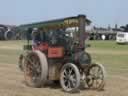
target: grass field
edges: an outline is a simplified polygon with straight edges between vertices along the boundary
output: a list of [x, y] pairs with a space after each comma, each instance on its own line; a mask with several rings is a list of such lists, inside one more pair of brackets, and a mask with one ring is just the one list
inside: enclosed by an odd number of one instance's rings
[[[76, 96], [128, 96], [128, 91], [127, 93], [128, 87], [128, 45], [119, 45], [114, 41], [90, 41], [87, 43], [91, 45], [91, 47], [87, 48], [86, 51], [91, 54], [93, 63], [94, 62], [97, 62], [102, 64], [104, 65], [107, 72], [107, 77], [106, 81], [107, 83], [105, 89], [105, 91], [99, 92], [90, 90], [84, 91], [83, 90], [79, 93], [75, 94], [72, 94]], [[22, 81], [24, 80], [23, 75], [19, 70], [17, 67], [18, 57], [23, 50], [22, 51], [22, 46], [27, 42], [25, 41], [0, 41], [0, 85], [0, 96], [36, 96], [34, 95], [41, 96], [73, 96], [70, 94], [65, 93], [60, 89], [62, 88], [57, 89], [49, 87], [37, 89], [35, 88], [26, 87], [23, 83]], [[119, 91], [122, 90], [122, 92]]]
[[104, 65], [108, 72], [109, 73], [113, 73], [117, 74], [126, 75], [128, 76], [127, 72], [128, 74], [128, 45], [119, 45], [115, 43], [117, 42], [113, 41], [90, 41], [89, 44], [91, 44], [91, 47], [86, 50], [90, 53], [91, 53], [91, 57], [92, 56], [94, 62], [98, 62]]

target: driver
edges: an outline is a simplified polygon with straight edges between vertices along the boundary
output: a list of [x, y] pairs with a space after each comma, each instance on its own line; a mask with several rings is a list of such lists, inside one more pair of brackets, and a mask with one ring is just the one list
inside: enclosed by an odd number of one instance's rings
[[41, 42], [40, 32], [39, 32], [38, 28], [34, 28], [32, 32], [32, 44], [33, 48], [37, 47]]

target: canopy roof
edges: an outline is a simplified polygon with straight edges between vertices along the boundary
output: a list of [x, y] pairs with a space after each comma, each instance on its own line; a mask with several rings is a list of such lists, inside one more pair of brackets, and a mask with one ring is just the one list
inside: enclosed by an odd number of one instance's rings
[[[61, 28], [74, 27], [79, 26], [78, 23], [79, 25], [78, 18], [80, 16], [86, 16], [84, 15], [79, 15], [77, 16], [71, 17], [61, 18], [63, 19], [58, 19], [47, 21], [33, 23], [21, 25], [19, 27], [24, 29], [25, 28], [36, 28], [34, 27], [39, 28]], [[86, 18], [85, 20], [86, 24], [87, 25], [88, 25], [92, 22], [90, 20]]]

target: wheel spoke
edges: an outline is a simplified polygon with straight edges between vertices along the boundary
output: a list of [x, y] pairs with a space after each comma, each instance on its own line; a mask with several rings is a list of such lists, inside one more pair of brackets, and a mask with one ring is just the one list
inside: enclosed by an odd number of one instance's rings
[[69, 71], [69, 75], [71, 75], [73, 73], [73, 69], [71, 68]]
[[64, 76], [68, 76], [67, 70], [64, 70]]
[[69, 80], [68, 83], [67, 87], [70, 88], [71, 88], [71, 82]]
[[76, 79], [71, 79], [72, 84], [73, 88], [76, 84]]

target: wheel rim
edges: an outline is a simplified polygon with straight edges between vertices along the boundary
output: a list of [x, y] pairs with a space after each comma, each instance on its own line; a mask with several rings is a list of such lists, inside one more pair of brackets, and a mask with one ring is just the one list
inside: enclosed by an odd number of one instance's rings
[[62, 72], [61, 73], [61, 84], [64, 90], [67, 91], [73, 91], [73, 89], [76, 89], [79, 85], [79, 80], [80, 82], [79, 78], [80, 80], [79, 76], [76, 71], [74, 67], [70, 66], [65, 66], [67, 67], [64, 67]]
[[37, 55], [35, 54], [29, 54], [31, 55], [27, 56], [25, 64], [26, 65], [25, 70], [26, 68], [25, 73], [25, 79], [29, 82], [38, 83], [38, 79], [39, 81], [41, 77], [41, 67], [39, 59]]
[[87, 77], [86, 81], [89, 88], [96, 89], [102, 89], [104, 86], [104, 77], [105, 73], [104, 75], [104, 69], [102, 69], [102, 67], [98, 65], [93, 65], [95, 66], [90, 67]]

